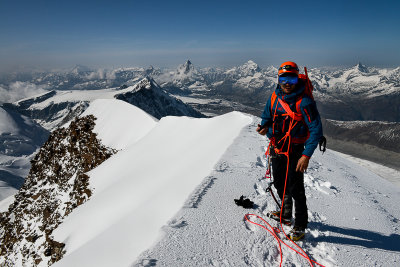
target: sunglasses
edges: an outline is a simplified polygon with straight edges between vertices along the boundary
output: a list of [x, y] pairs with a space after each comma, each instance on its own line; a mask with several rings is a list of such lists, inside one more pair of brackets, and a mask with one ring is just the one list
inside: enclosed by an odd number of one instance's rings
[[288, 84], [293, 85], [298, 83], [298, 77], [296, 76], [279, 76], [278, 81], [281, 84]]

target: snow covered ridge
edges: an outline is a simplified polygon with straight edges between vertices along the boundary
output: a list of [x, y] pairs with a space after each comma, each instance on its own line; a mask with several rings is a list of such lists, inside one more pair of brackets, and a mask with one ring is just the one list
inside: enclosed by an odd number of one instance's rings
[[112, 155], [116, 151], [102, 145], [92, 131], [95, 124], [95, 119], [93, 115], [75, 119], [67, 128], [60, 128], [52, 132], [48, 140], [41, 148], [32, 161], [32, 166], [23, 186], [15, 196], [15, 200], [10, 206], [7, 212], [0, 213], [0, 266], [47, 266], [59, 260], [64, 253], [63, 249], [65, 245], [54, 240], [51, 235], [53, 231], [72, 210], [86, 201], [92, 194], [89, 184], [89, 178], [85, 173], [97, 166]]
[[[137, 108], [115, 99], [103, 99], [92, 102], [80, 119], [96, 116], [95, 125], [90, 127], [101, 143], [122, 149], [83, 176], [88, 176], [88, 187], [78, 186], [80, 193], [76, 197], [63, 187], [53, 190], [50, 182], [40, 187], [43, 192], [49, 191], [49, 197], [45, 202], [42, 196], [24, 194], [16, 206], [32, 207], [37, 203], [45, 207], [53, 202], [53, 194], [60, 193], [61, 204], [57, 208], [68, 207], [70, 198], [79, 200], [78, 196], [83, 196], [85, 202], [59, 221], [47, 241], [45, 233], [29, 232], [17, 256], [6, 257], [2, 256], [1, 260], [29, 257], [21, 252], [31, 248], [33, 259], [7, 264], [0, 261], [0, 266], [36, 266], [46, 266], [59, 256], [63, 256], [54, 266], [209, 266], [279, 266], [279, 252], [273, 236], [261, 228], [243, 221], [244, 215], [249, 212], [265, 217], [267, 212], [276, 208], [271, 196], [264, 191], [269, 182], [264, 178], [266, 162], [263, 155], [268, 144], [266, 139], [255, 132], [259, 119], [235, 112], [212, 118], [165, 117], [158, 121]], [[398, 243], [400, 211], [397, 206], [400, 201], [399, 188], [364, 168], [341, 157], [329, 149], [325, 154], [315, 152], [305, 177], [305, 183], [310, 221], [306, 239], [298, 243], [314, 259], [325, 266], [397, 266], [400, 260]], [[302, 266], [307, 263], [303, 258], [283, 247], [284, 259], [283, 266]], [[248, 197], [256, 203], [254, 210], [246, 210], [235, 205], [233, 200], [241, 195]], [[20, 217], [6, 218], [6, 223], [22, 218], [28, 220], [21, 226], [44, 228], [43, 220], [38, 220], [36, 225], [29, 219], [30, 215], [20, 213]], [[49, 212], [46, 208], [38, 217], [45, 218]], [[74, 182], [71, 178], [62, 184], [69, 187]], [[39, 246], [39, 241], [47, 242], [45, 247]], [[59, 180], [50, 177], [49, 181], [55, 183]], [[50, 167], [46, 174], [57, 169]], [[86, 188], [90, 189], [91, 194], [89, 199]], [[129, 140], [128, 135], [132, 135], [134, 140]], [[57, 154], [62, 154], [63, 149], [59, 149]], [[1, 226], [0, 235], [5, 234]]]
[[[120, 100], [103, 99], [99, 99], [92, 102], [88, 108], [81, 116], [81, 117], [93, 115], [97, 118], [93, 131], [104, 145], [118, 150], [122, 150], [135, 143], [147, 134], [152, 129], [157, 125], [158, 120], [153, 117], [142, 110], [132, 105]], [[121, 125], [124, 125], [123, 130], [121, 130]]]
[[[242, 128], [251, 122], [251, 118], [240, 113], [234, 112], [225, 115], [208, 119], [200, 119], [184, 117], [163, 117], [152, 130], [134, 144], [119, 152], [101, 165], [89, 173], [91, 186], [95, 187], [90, 201], [72, 213], [54, 233], [55, 239], [66, 243], [66, 256], [55, 266], [129, 266], [140, 253], [157, 241], [160, 229], [178, 212], [194, 189], [207, 176], [226, 149], [231, 144]], [[85, 223], [81, 224], [84, 217]], [[105, 237], [107, 242], [102, 241]]]
[[117, 88], [96, 90], [51, 91], [47, 93], [13, 103], [9, 103], [3, 104], [3, 106], [27, 116], [35, 120], [45, 128], [51, 130], [59, 127], [79, 115], [88, 107], [89, 103], [97, 99], [111, 99], [115, 98], [120, 99], [137, 106], [158, 119], [164, 116], [171, 115], [181, 116], [204, 117], [201, 113], [195, 110], [167, 93], [152, 79], [147, 77], [138, 81], [133, 85], [121, 90]]
[[[138, 108], [119, 100], [111, 99], [100, 99], [92, 102], [85, 113], [65, 127], [55, 130], [32, 162], [32, 168], [23, 186], [6, 212], [0, 214], [0, 265], [13, 266], [47, 266], [59, 261], [60, 266], [87, 266], [88, 260], [98, 266], [120, 266], [119, 262], [132, 263], [136, 256], [157, 240], [159, 230], [181, 207], [191, 192], [212, 169], [219, 158], [244, 126], [251, 122], [251, 118], [237, 112], [210, 119], [200, 119], [185, 117], [166, 117], [159, 121]], [[133, 229], [130, 224], [125, 228], [125, 217], [131, 218], [133, 224], [140, 222], [148, 215], [141, 214], [143, 205], [152, 210], [156, 209], [154, 223]], [[160, 198], [169, 199], [163, 204], [153, 198], [153, 194], [142, 194], [151, 190]], [[110, 235], [115, 237], [100, 245], [98, 239]], [[150, 167], [155, 158], [159, 160], [156, 168]], [[109, 251], [101, 257], [97, 254], [105, 249]], [[180, 168], [169, 168], [179, 162]], [[108, 158], [116, 152], [115, 147], [121, 150], [112, 157]], [[96, 250], [91, 250], [92, 245], [96, 245]], [[134, 238], [129, 238], [129, 230]], [[103, 143], [113, 148], [106, 148]]]

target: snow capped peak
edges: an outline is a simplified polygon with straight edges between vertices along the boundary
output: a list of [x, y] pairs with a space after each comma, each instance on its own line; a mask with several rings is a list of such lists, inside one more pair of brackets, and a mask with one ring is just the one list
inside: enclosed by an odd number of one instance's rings
[[134, 85], [129, 87], [123, 91], [131, 91], [135, 92], [146, 89], [147, 90], [148, 90], [156, 88], [160, 88], [158, 84], [152, 78], [147, 76]]
[[366, 73], [368, 73], [369, 72], [368, 67], [367, 67], [360, 62], [354, 67], [352, 68], [354, 69], [361, 72]]
[[154, 117], [158, 119], [165, 116], [171, 115], [182, 116], [203, 117], [203, 115], [181, 101], [173, 97], [166, 92], [150, 77], [145, 77], [136, 84], [123, 90], [119, 91], [119, 93], [113, 96], [117, 99], [123, 100], [140, 108]]
[[159, 70], [161, 69], [155, 68], [151, 65], [150, 66], [143, 70], [143, 74], [145, 77], [150, 76], [155, 76], [160, 75], [161, 71]]
[[268, 66], [266, 69], [267, 72], [272, 72], [276, 73], [277, 76], [278, 73], [278, 68], [277, 68], [274, 66]]
[[255, 68], [259, 68], [258, 64], [257, 64], [252, 60], [248, 60], [247, 62], [242, 65], [242, 67]]
[[178, 66], [177, 73], [177, 74], [184, 75], [188, 75], [189, 73], [194, 71], [194, 67], [190, 60], [188, 60], [183, 64]]
[[150, 74], [155, 71], [155, 69], [151, 64], [149, 67], [144, 70], [145, 75], [146, 74]]
[[232, 68], [232, 69], [226, 71], [225, 74], [242, 77], [253, 76], [257, 73], [260, 73], [261, 71], [260, 67], [253, 61], [252, 60], [248, 60], [247, 62], [240, 66]]
[[248, 60], [248, 61], [239, 67], [239, 71], [245, 73], [251, 74], [252, 75], [257, 72], [260, 72], [261, 69], [259, 67], [254, 61], [250, 60]]

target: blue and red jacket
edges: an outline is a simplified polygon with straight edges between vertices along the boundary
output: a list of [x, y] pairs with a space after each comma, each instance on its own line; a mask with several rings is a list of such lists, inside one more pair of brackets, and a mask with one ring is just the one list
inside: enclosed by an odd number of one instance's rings
[[[268, 127], [267, 136], [270, 139], [279, 140], [282, 136], [286, 134], [289, 124], [290, 119], [286, 116], [281, 116], [286, 113], [286, 112], [277, 99], [279, 98], [288, 104], [292, 111], [297, 112], [296, 103], [302, 97], [299, 107], [303, 118], [303, 120], [295, 126], [290, 133], [292, 143], [302, 144], [304, 142], [305, 148], [302, 154], [308, 157], [311, 157], [315, 150], [323, 134], [321, 119], [314, 100], [304, 93], [305, 87], [304, 83], [299, 83], [295, 91], [286, 95], [278, 85], [275, 91], [277, 98], [274, 102], [271, 108], [271, 97], [268, 98], [264, 111], [261, 116], [262, 119], [261, 124], [262, 127]], [[273, 122], [273, 120], [274, 114], [278, 115]]]

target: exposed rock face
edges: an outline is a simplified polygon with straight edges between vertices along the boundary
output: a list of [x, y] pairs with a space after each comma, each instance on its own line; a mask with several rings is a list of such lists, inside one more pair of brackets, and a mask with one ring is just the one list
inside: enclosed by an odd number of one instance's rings
[[114, 95], [116, 99], [122, 100], [136, 106], [158, 119], [161, 119], [162, 117], [170, 115], [175, 116], [188, 116], [200, 118], [205, 116], [204, 115], [165, 92], [153, 79], [147, 77], [143, 79], [134, 86], [132, 88], [129, 92]]
[[91, 115], [75, 119], [68, 128], [59, 128], [53, 132], [32, 161], [30, 172], [23, 186], [15, 197], [15, 201], [6, 213], [0, 213], [0, 266], [48, 266], [62, 258], [64, 245], [52, 239], [52, 232], [74, 208], [84, 203], [92, 194], [89, 185], [89, 178], [85, 173], [94, 168], [111, 156], [115, 151], [102, 145], [92, 131], [95, 124], [95, 117]]

